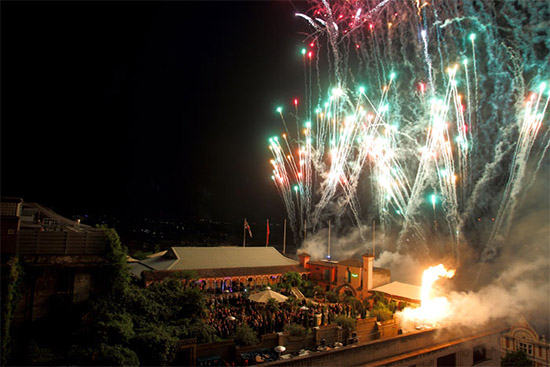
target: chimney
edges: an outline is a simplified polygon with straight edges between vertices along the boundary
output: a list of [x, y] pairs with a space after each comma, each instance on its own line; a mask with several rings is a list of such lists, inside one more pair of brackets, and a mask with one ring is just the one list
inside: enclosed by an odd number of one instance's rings
[[364, 288], [366, 285], [366, 290], [371, 290], [373, 287], [373, 268], [374, 256], [371, 254], [366, 254], [362, 255], [363, 265], [363, 282]]
[[306, 268], [306, 265], [309, 261], [311, 257], [310, 255], [304, 252], [304, 253], [299, 254], [299, 259], [300, 265], [304, 268]]

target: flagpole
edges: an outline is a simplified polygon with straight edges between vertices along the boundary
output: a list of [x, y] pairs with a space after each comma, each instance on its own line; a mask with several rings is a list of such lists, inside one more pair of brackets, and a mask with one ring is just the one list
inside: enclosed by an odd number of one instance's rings
[[269, 221], [267, 218], [267, 223], [266, 238], [266, 247], [268, 247], [269, 237]]
[[330, 243], [331, 227], [331, 223], [329, 219], [328, 224], [328, 257], [330, 260]]
[[287, 253], [286, 252], [286, 219], [284, 219], [284, 226], [283, 243], [283, 254]]
[[372, 254], [373, 252], [373, 257], [375, 257], [375, 220], [373, 220], [373, 247]]
[[246, 227], [245, 222], [246, 224], [246, 217], [245, 220], [243, 224], [243, 247], [245, 247], [246, 231]]

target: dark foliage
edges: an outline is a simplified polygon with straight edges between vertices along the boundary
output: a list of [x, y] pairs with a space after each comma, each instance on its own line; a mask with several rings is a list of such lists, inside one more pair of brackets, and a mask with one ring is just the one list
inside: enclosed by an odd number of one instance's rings
[[501, 366], [506, 367], [522, 367], [531, 366], [534, 364], [528, 358], [525, 352], [520, 350], [515, 352], [507, 353], [506, 356], [501, 358]]

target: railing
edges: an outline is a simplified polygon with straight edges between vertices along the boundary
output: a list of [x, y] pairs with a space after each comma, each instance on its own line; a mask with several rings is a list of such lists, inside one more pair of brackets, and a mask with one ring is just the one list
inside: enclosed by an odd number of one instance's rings
[[102, 254], [105, 249], [107, 241], [107, 236], [105, 232], [101, 231], [93, 231], [80, 233], [59, 231], [53, 232], [41, 232], [37, 230], [22, 230], [18, 232], [17, 245], [17, 253], [25, 255], [67, 255]]

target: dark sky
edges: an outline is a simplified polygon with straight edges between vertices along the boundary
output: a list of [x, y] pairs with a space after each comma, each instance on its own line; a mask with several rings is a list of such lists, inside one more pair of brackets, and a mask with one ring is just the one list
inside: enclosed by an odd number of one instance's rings
[[1, 193], [5, 196], [17, 196], [49, 206], [63, 214], [114, 214], [120, 217], [203, 218], [236, 220], [244, 217], [281, 219], [285, 216], [284, 207], [271, 180], [267, 139], [284, 128], [274, 110], [278, 104], [290, 104], [294, 97], [303, 94], [303, 77], [300, 51], [304, 37], [298, 33], [307, 29], [304, 22], [294, 17], [295, 6], [303, 7], [306, 3], [274, 2], [19, 2], [3, 2], [1, 14], [1, 103]]

